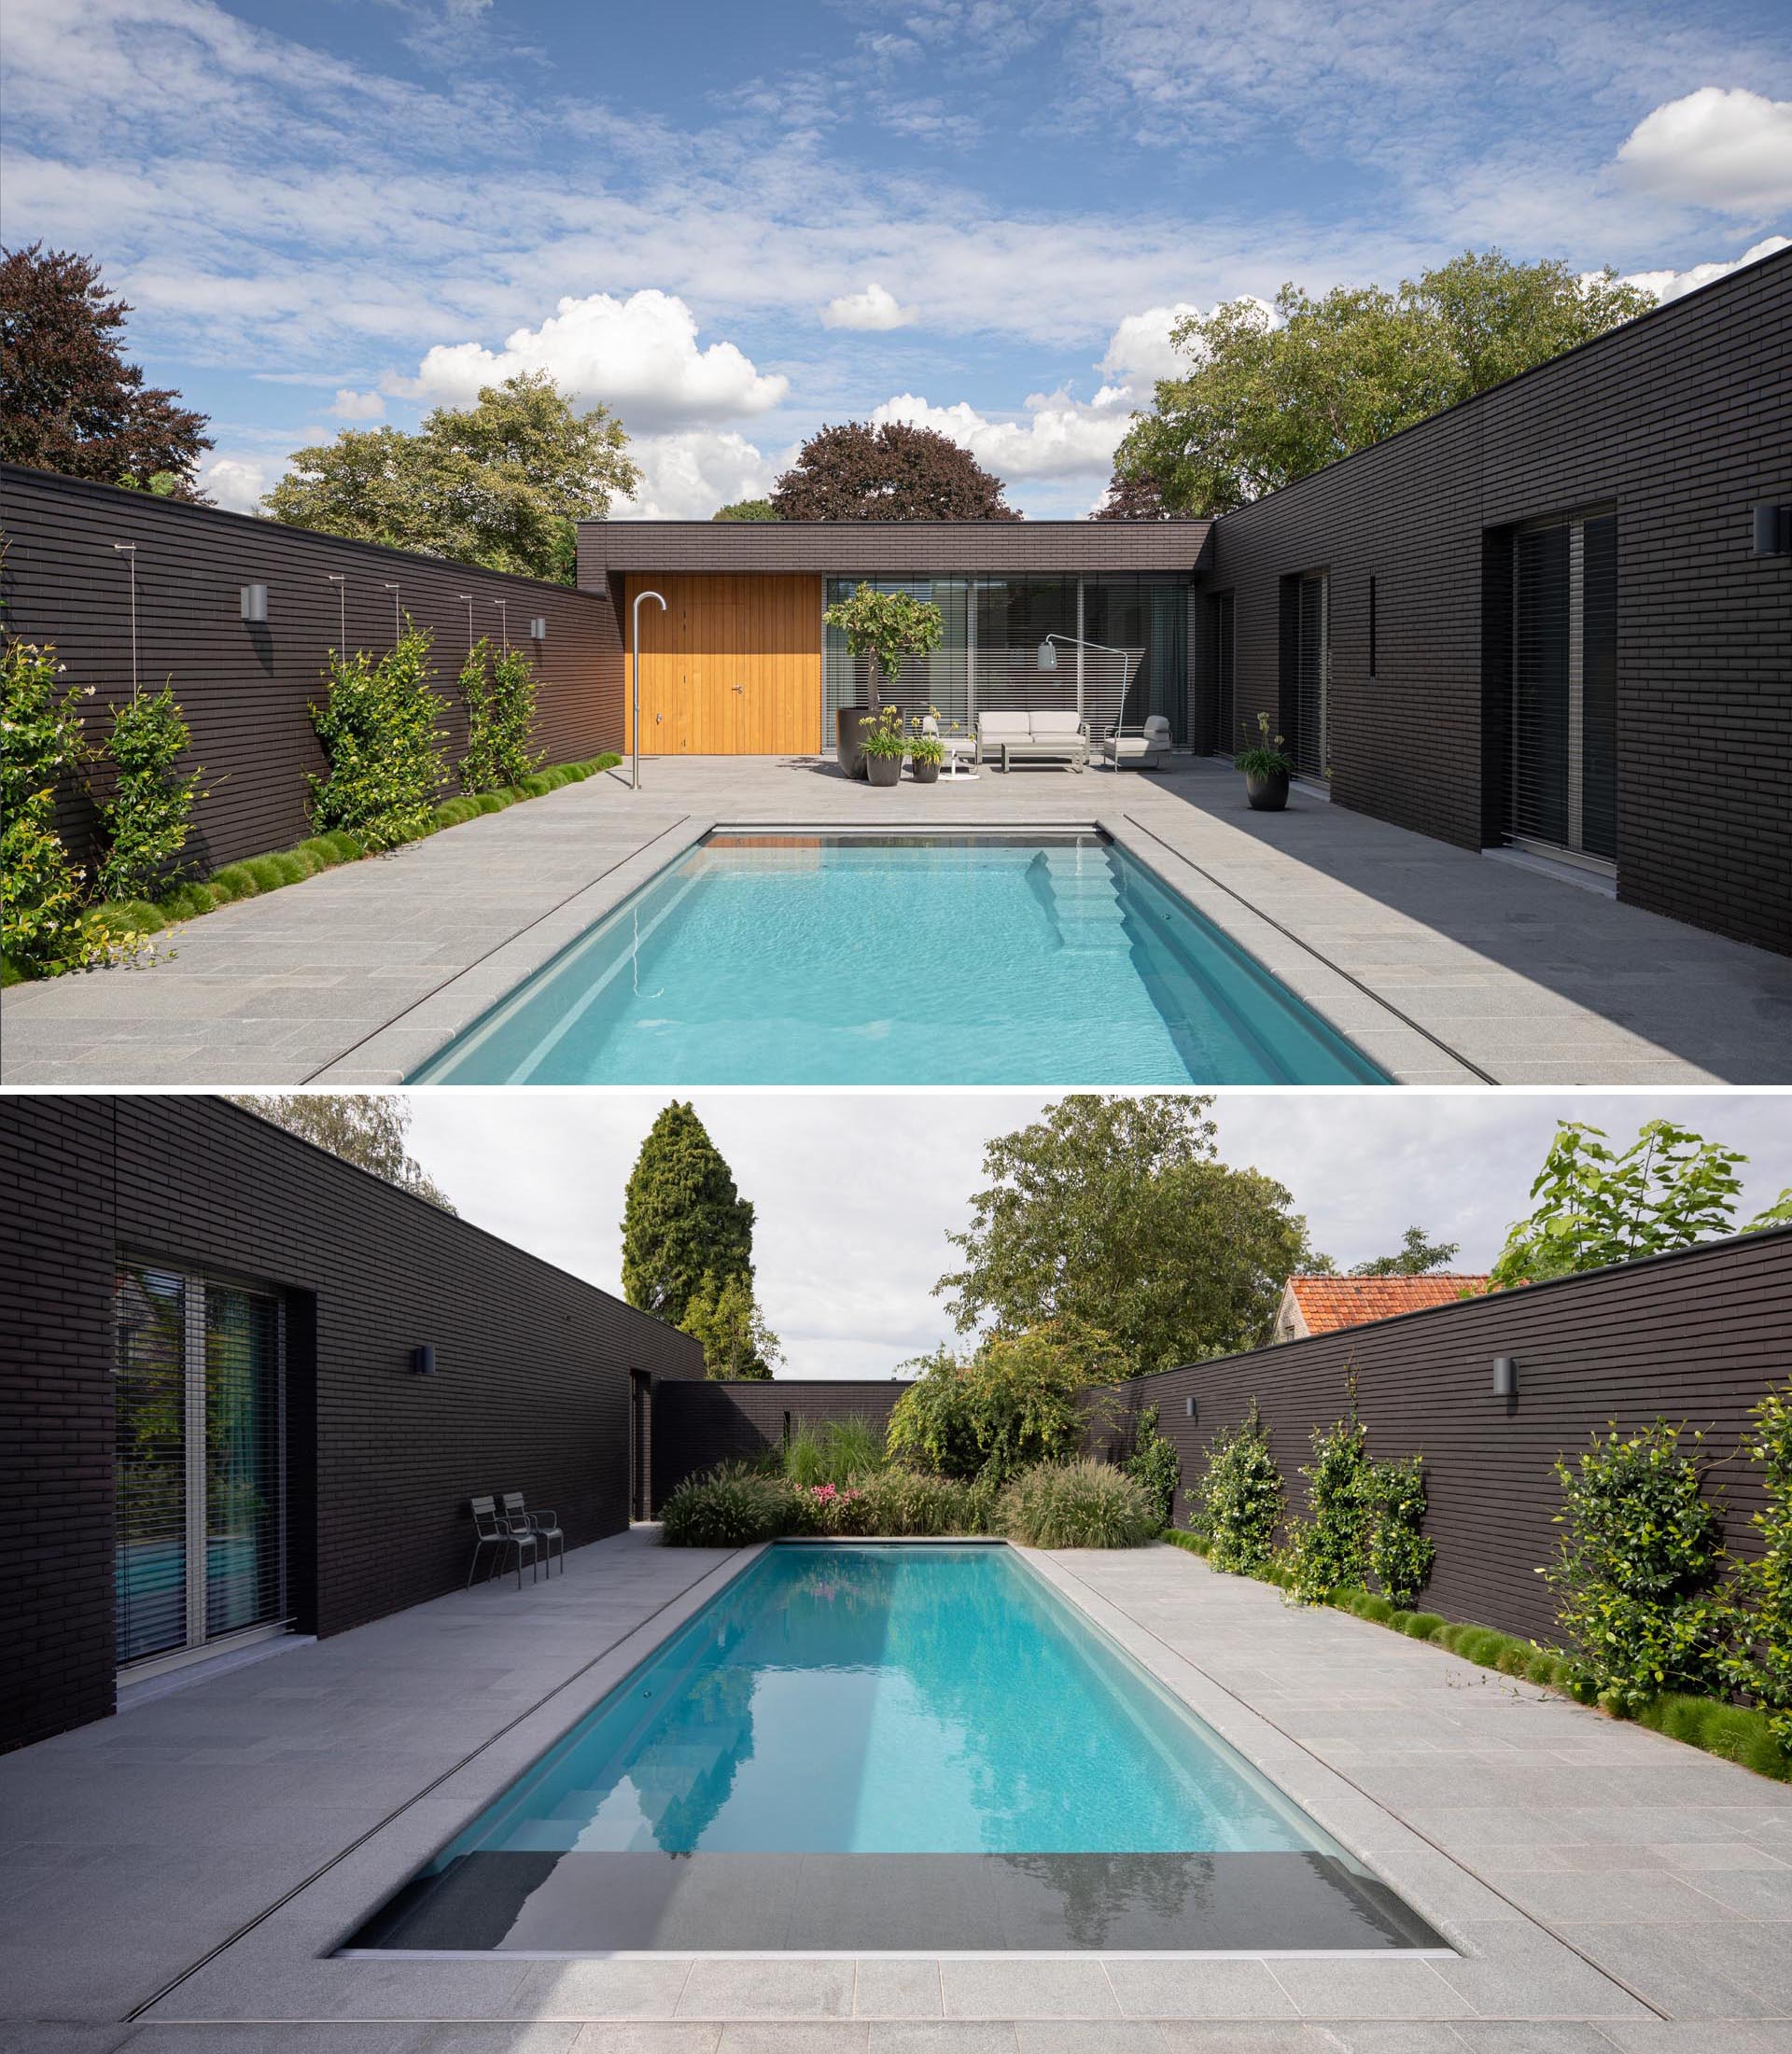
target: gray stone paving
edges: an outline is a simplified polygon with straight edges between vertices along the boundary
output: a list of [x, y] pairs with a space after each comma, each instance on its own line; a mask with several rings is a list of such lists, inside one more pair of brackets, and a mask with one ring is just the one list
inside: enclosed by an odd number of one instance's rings
[[[1792, 1790], [1339, 1614], [1293, 1611], [1270, 1586], [1219, 1577], [1180, 1550], [1029, 1556], [1041, 1573], [1431, 1919], [1458, 1952], [1432, 1958], [677, 1959], [403, 1961], [331, 1958], [344, 1932], [753, 1555], [663, 1551], [639, 1530], [572, 1555], [566, 1577], [534, 1588], [488, 1586], [223, 1676], [1, 1760], [0, 2054], [663, 2054], [850, 2048], [860, 2054], [1138, 2048], [1189, 2054], [1784, 2054], [1792, 2045]], [[220, 1948], [132, 2026], [127, 2014]]]
[[15, 988], [0, 1003], [0, 1083], [28, 1085], [388, 1083], [398, 1081], [714, 824], [1103, 825], [1403, 1082], [1574, 1084], [1792, 1082], [1792, 962], [1620, 904], [1561, 880], [1397, 830], [1298, 791], [1285, 815], [1251, 815], [1236, 775], [1214, 760], [1179, 760], [1161, 775], [1023, 772], [875, 792], [818, 762], [682, 758], [647, 763], [639, 795], [616, 772], [190, 923], [175, 937], [172, 961]]

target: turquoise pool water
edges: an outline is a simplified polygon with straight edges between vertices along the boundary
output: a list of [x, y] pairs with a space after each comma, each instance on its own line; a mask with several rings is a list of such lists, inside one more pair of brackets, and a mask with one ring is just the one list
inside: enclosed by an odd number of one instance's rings
[[1384, 1073], [1124, 851], [1099, 836], [850, 836], [715, 834], [671, 866], [413, 1074], [417, 1083], [581, 1084], [990, 1084], [1387, 1083]]
[[1436, 1938], [1319, 1826], [1061, 1599], [1012, 1551], [1000, 1545], [848, 1543], [773, 1546], [653, 1654], [434, 1858], [350, 1943], [352, 1949], [580, 1951], [601, 1946], [820, 1947], [1110, 1945], [1149, 1930], [1151, 1944], [1185, 1944], [1191, 1932], [1260, 1946], [1297, 1926], [1309, 1945], [1421, 1946]]

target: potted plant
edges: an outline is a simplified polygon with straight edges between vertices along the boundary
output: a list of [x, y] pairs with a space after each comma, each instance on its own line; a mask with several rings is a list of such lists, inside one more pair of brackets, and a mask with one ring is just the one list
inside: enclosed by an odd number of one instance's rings
[[[912, 775], [917, 783], [938, 782], [945, 753], [945, 744], [939, 733], [926, 731], [922, 716], [912, 716], [909, 722], [910, 734], [908, 748]], [[929, 715], [937, 722], [937, 709], [929, 707]]]
[[[939, 607], [904, 592], [884, 592], [862, 580], [849, 599], [836, 602], [825, 610], [824, 621], [844, 633], [851, 658], [870, 658], [868, 687], [873, 718], [878, 714], [878, 679], [893, 684], [900, 678], [905, 658], [936, 650], [943, 636], [943, 617]], [[842, 708], [842, 728], [850, 728], [850, 710]], [[871, 762], [866, 759], [867, 776], [871, 775]]]
[[903, 763], [909, 746], [900, 707], [886, 706], [860, 720], [860, 742], [869, 783], [879, 787], [895, 786], [900, 780]]
[[1235, 766], [1245, 775], [1248, 805], [1254, 810], [1284, 810], [1295, 764], [1282, 749], [1284, 737], [1279, 734], [1271, 735], [1268, 717], [1260, 711], [1257, 717], [1257, 741], [1235, 753]]

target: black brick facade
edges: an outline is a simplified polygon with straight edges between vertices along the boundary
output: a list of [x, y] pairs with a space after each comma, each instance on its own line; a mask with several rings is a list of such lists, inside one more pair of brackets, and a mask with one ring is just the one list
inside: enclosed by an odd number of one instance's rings
[[[111, 1292], [120, 1251], [273, 1286], [287, 1304], [289, 1589], [301, 1629], [332, 1634], [456, 1587], [469, 1561], [469, 1495], [514, 1488], [558, 1511], [571, 1547], [623, 1529], [629, 1513], [628, 1371], [673, 1379], [703, 1374], [698, 1345], [608, 1294], [215, 1098], [40, 1097], [0, 1100], [0, 1633], [9, 1653], [0, 1690], [0, 1745], [20, 1744], [113, 1710]], [[411, 1349], [434, 1345], [436, 1375], [411, 1375]]]
[[726, 1460], [751, 1460], [784, 1446], [788, 1430], [802, 1422], [817, 1428], [847, 1417], [862, 1417], [881, 1438], [892, 1408], [906, 1386], [900, 1381], [844, 1380], [710, 1381], [666, 1384], [654, 1393], [653, 1503], [655, 1516], [679, 1482]]

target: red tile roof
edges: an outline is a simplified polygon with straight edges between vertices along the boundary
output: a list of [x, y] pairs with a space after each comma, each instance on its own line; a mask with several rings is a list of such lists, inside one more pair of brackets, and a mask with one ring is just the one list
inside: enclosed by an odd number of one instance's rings
[[1309, 1334], [1318, 1334], [1431, 1306], [1454, 1303], [1465, 1290], [1478, 1293], [1490, 1281], [1486, 1276], [1440, 1273], [1413, 1277], [1379, 1277], [1295, 1276], [1287, 1279]]

